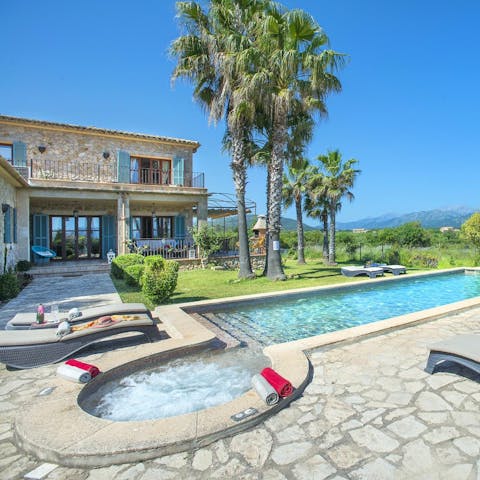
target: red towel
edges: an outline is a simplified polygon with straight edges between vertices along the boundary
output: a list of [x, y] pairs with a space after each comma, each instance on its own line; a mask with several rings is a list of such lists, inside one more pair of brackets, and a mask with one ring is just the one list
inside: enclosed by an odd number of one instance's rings
[[287, 380], [281, 376], [275, 371], [269, 367], [262, 369], [261, 374], [272, 386], [281, 397], [287, 397], [293, 393], [293, 387], [291, 383]]
[[70, 359], [65, 362], [68, 365], [76, 367], [89, 372], [92, 378], [96, 376], [100, 373], [100, 370], [95, 366], [90, 364], [84, 363], [75, 359]]

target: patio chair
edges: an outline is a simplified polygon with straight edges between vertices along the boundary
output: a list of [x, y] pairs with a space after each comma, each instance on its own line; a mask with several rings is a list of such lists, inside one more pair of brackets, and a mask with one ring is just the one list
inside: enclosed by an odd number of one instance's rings
[[52, 313], [45, 313], [45, 322], [41, 324], [35, 324], [36, 315], [35, 312], [19, 313], [14, 316], [6, 325], [5, 330], [33, 329], [56, 328], [61, 321], [66, 320], [73, 325], [79, 323], [87, 322], [102, 316], [126, 314], [143, 314], [151, 316], [149, 311], [145, 305], [141, 303], [115, 303], [102, 306], [83, 309], [80, 316], [69, 321], [66, 312], [59, 313], [57, 320]]
[[375, 278], [378, 276], [383, 276], [384, 272], [383, 268], [379, 267], [371, 267], [351, 266], [341, 267], [341, 273], [345, 276], [349, 277], [353, 277], [359, 275], [367, 275], [371, 278]]
[[148, 314], [138, 314], [135, 319], [121, 318], [113, 324], [106, 326], [97, 325], [72, 332], [63, 336], [57, 336], [55, 329], [32, 330], [28, 331], [0, 331], [0, 362], [12, 367], [22, 369], [36, 367], [61, 361], [77, 352], [98, 341], [121, 334], [135, 332], [144, 334], [150, 342], [168, 338], [168, 334], [164, 330], [160, 330]]
[[433, 374], [438, 365], [446, 361], [456, 363], [468, 368], [480, 374], [480, 335], [476, 334], [465, 334], [456, 336], [444, 341], [429, 346], [430, 353], [428, 359], [425, 369], [427, 373]]

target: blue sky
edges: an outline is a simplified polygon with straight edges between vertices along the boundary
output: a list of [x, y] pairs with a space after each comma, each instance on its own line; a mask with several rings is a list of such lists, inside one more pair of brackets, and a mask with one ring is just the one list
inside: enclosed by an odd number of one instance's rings
[[[479, 33], [480, 3], [476, 0], [405, 0], [400, 2], [345, 0], [330, 1], [284, 0], [285, 5], [304, 9], [313, 15], [329, 36], [332, 48], [349, 56], [349, 64], [338, 74], [344, 91], [328, 99], [329, 118], [319, 122], [308, 155], [311, 160], [328, 149], [339, 148], [345, 158], [357, 158], [362, 172], [354, 189], [354, 203], [345, 203], [338, 220], [347, 221], [391, 212], [400, 213], [455, 206], [480, 207], [480, 121], [480, 76]], [[179, 82], [172, 87], [170, 77], [174, 64], [168, 53], [169, 43], [180, 33], [175, 18], [175, 2], [168, 0], [86, 0], [79, 2], [24, 0], [9, 2], [2, 0], [0, 4], [2, 23], [2, 63], [0, 79], [0, 114], [193, 139], [203, 144], [196, 155], [194, 170], [205, 172], [208, 189], [213, 192], [233, 192], [228, 156], [221, 152], [222, 125], [209, 125], [207, 115], [193, 102], [191, 85]], [[263, 213], [265, 206], [265, 174], [258, 168], [250, 171], [247, 196], [258, 203], [257, 213]]]

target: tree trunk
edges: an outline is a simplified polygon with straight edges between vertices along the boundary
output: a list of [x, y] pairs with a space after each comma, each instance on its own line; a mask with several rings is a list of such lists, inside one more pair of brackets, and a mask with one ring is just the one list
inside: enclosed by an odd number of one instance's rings
[[267, 214], [266, 217], [266, 223], [265, 246], [265, 261], [263, 273], [263, 276], [267, 276], [268, 265], [269, 251], [269, 227], [268, 229], [269, 221], [268, 216], [270, 197], [270, 168], [268, 163], [267, 165], [266, 191], [266, 210]]
[[329, 264], [335, 264], [336, 249], [335, 242], [336, 220], [336, 210], [335, 206], [330, 206], [330, 217], [329, 240], [329, 253], [328, 258]]
[[328, 234], [329, 236], [328, 227], [328, 213], [324, 213], [326, 214], [322, 214], [323, 230], [323, 257], [326, 261], [327, 260], [329, 255], [329, 247]]
[[233, 174], [233, 179], [235, 187], [237, 204], [239, 245], [239, 278], [252, 278], [255, 276], [252, 270], [251, 265], [247, 226], [245, 202], [246, 176], [246, 169], [243, 143], [240, 139], [232, 138], [232, 159], [231, 166]]
[[269, 248], [267, 267], [267, 277], [272, 280], [285, 280], [286, 278], [283, 269], [281, 257], [280, 246], [281, 214], [282, 196], [283, 174], [285, 148], [287, 140], [287, 119], [285, 109], [280, 107], [274, 122], [272, 137], [272, 153], [269, 167], [270, 171], [270, 189], [268, 214]]
[[304, 234], [302, 212], [302, 200], [301, 195], [295, 198], [297, 229], [298, 256], [297, 263], [300, 264], [305, 264], [304, 249]]

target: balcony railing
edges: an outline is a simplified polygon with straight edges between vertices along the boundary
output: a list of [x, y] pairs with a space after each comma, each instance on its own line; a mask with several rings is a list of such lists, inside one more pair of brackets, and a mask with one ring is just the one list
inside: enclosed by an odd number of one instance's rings
[[[77, 181], [93, 182], [100, 183], [117, 183], [117, 161], [103, 161], [97, 164], [85, 163], [74, 161], [70, 162], [62, 160], [40, 159], [35, 159], [30, 161], [30, 178], [35, 179], [43, 179]], [[196, 172], [185, 172], [182, 179], [175, 176], [173, 171], [168, 171], [156, 169], [145, 169], [133, 170], [130, 171], [130, 180], [128, 183], [134, 184], [157, 185], [177, 185], [187, 187], [200, 188], [204, 188], [205, 183], [204, 178], [204, 173]]]

